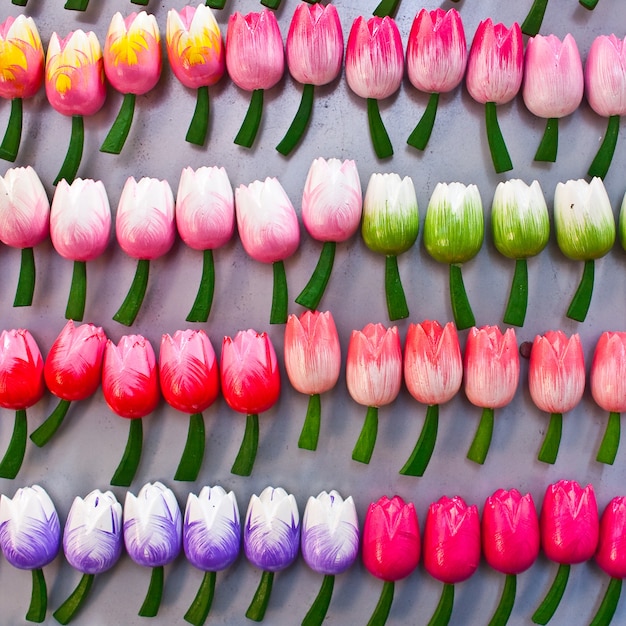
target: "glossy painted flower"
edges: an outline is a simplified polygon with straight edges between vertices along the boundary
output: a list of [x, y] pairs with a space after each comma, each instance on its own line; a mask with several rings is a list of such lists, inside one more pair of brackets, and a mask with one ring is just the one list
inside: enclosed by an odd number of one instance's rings
[[600, 519], [599, 540], [595, 558], [596, 562], [604, 572], [613, 578], [621, 579], [626, 577], [626, 552], [623, 547], [624, 537], [626, 530], [626, 497], [619, 496], [613, 498], [607, 505]]

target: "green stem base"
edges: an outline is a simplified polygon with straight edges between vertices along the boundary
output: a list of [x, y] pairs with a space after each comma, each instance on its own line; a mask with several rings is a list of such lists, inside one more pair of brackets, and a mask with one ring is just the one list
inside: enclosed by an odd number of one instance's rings
[[400, 277], [397, 259], [395, 255], [386, 255], [385, 272], [385, 290], [388, 313], [390, 321], [408, 318], [409, 312], [405, 294]]
[[597, 5], [599, 1], [600, 0], [579, 0], [579, 4], [585, 8], [589, 10], [594, 10]]
[[367, 409], [365, 420], [360, 434], [352, 453], [352, 459], [359, 462], [366, 464], [370, 462], [377, 437], [378, 427], [378, 407], [369, 406]]
[[334, 585], [335, 575], [325, 575], [320, 590], [311, 607], [303, 619], [301, 626], [321, 626], [325, 619], [332, 596]]
[[532, 617], [532, 621], [537, 624], [546, 625], [556, 611], [564, 593], [569, 578], [570, 568], [570, 564], [560, 564], [557, 574], [546, 596]]
[[42, 623], [45, 619], [47, 608], [47, 587], [42, 568], [32, 569], [32, 588], [30, 604], [25, 619], [29, 622]]
[[12, 4], [16, 6], [27, 6], [27, 4], [28, 0], [12, 0]]
[[85, 602], [93, 583], [95, 576], [94, 574], [83, 574], [77, 586], [70, 596], [65, 601], [53, 614], [57, 622], [64, 625], [69, 623]]
[[283, 260], [273, 262], [273, 290], [272, 303], [270, 317], [270, 324], [282, 324], [286, 323], [288, 315], [288, 289], [285, 269]]
[[86, 265], [86, 261], [74, 261], [73, 266], [73, 271], [69, 295], [65, 313], [65, 318], [77, 321], [83, 321], [86, 299], [87, 282]]
[[400, 0], [382, 0], [375, 9], [372, 15], [379, 17], [394, 17], [400, 4]]
[[567, 317], [576, 321], [583, 322], [586, 318], [589, 308], [592, 296], [594, 283], [595, 263], [594, 259], [589, 259], [584, 262], [584, 268], [580, 283], [567, 311]]
[[280, 143], [276, 146], [276, 150], [284, 156], [288, 156], [295, 148], [302, 138], [308, 126], [313, 107], [314, 93], [314, 85], [310, 84], [304, 84], [300, 105], [290, 126]]
[[163, 566], [157, 566], [152, 568], [150, 583], [148, 590], [143, 603], [138, 613], [139, 616], [146, 617], [155, 617], [158, 613], [163, 593], [164, 579], [164, 570]]
[[393, 147], [381, 117], [379, 107], [378, 100], [371, 98], [367, 98], [367, 109], [370, 134], [376, 156], [380, 159], [390, 158], [393, 154]]
[[326, 241], [323, 245], [318, 262], [313, 273], [306, 286], [296, 298], [295, 302], [311, 310], [316, 310], [327, 286], [333, 267], [336, 248], [336, 242]]
[[36, 430], [31, 433], [30, 438], [38, 447], [42, 447], [50, 441], [61, 425], [66, 415], [71, 404], [71, 401], [60, 399], [56, 407], [52, 412]]
[[600, 606], [596, 614], [592, 620], [589, 626], [608, 626], [611, 622], [616, 610], [621, 593], [622, 585], [622, 578], [611, 578], [604, 597]]
[[243, 147], [251, 148], [255, 140], [260, 124], [262, 116], [264, 91], [260, 88], [252, 92], [251, 100], [246, 115], [238, 133], [234, 139], [234, 143]]
[[450, 288], [451, 306], [455, 324], [458, 330], [463, 330], [475, 326], [475, 318], [469, 302], [463, 279], [461, 266], [454, 264], [450, 264], [449, 269], [449, 282]]
[[535, 0], [521, 27], [522, 32], [526, 35], [533, 37], [538, 34], [544, 17], [548, 2], [548, 0]]
[[258, 448], [259, 430], [258, 414], [248, 414], [246, 418], [246, 425], [243, 439], [235, 461], [231, 469], [231, 473], [243, 476], [249, 476], [251, 475]]
[[128, 136], [131, 126], [133, 120], [136, 100], [136, 95], [132, 93], [128, 93], [123, 96], [122, 105], [119, 112], [100, 149], [101, 152], [113, 154], [119, 154], [123, 147]]
[[196, 626], [202, 626], [205, 622], [208, 616], [214, 598], [216, 577], [216, 572], [207, 571], [204, 574], [202, 582], [195, 598], [189, 609], [184, 616], [185, 621]]
[[[607, 129], [601, 145], [588, 170], [589, 177], [599, 177], [603, 179], [606, 175], [611, 164], [615, 150], [619, 133], [620, 119], [620, 115], [616, 115], [608, 117]], [[579, 2], [584, 6], [583, 0]], [[589, 9], [594, 7], [585, 7]]]
[[267, 571], [263, 571], [260, 581], [253, 598], [246, 612], [246, 618], [259, 622], [263, 620], [271, 595], [274, 577], [274, 572]]
[[409, 458], [399, 473], [403, 475], [416, 476], [422, 477], [432, 456], [437, 436], [438, 426], [439, 405], [436, 404], [428, 406], [423, 426], [417, 442]]
[[6, 131], [2, 142], [0, 145], [0, 158], [12, 162], [16, 159], [19, 149], [21, 140], [23, 120], [23, 102], [21, 98], [15, 98], [11, 100], [11, 111]]
[[188, 432], [185, 447], [175, 474], [174, 479], [178, 481], [187, 481], [194, 482], [197, 478], [203, 461], [205, 450], [205, 426], [203, 416], [201, 413], [190, 414]]
[[611, 465], [614, 463], [619, 446], [621, 430], [620, 417], [620, 413], [616, 412], [610, 412], [605, 432], [599, 449], [596, 457], [596, 461]]
[[310, 394], [305, 420], [298, 442], [298, 448], [314, 451], [317, 449], [321, 420], [321, 403], [320, 394]]
[[64, 6], [65, 9], [71, 10], [84, 11], [88, 8], [89, 0], [67, 0]]
[[407, 144], [419, 150], [423, 151], [426, 147], [430, 138], [434, 124], [438, 107], [439, 93], [431, 93], [429, 99], [427, 106], [419, 122], [407, 140]]
[[558, 118], [549, 118], [547, 121], [543, 136], [537, 151], [533, 160], [540, 162], [555, 162], [556, 160], [558, 149]]
[[210, 110], [210, 104], [208, 86], [202, 86], [197, 89], [195, 110], [189, 127], [186, 136], [186, 141], [195, 145], [203, 146], [206, 140], [207, 135]]
[[210, 7], [210, 8], [219, 10], [223, 9], [226, 3], [226, 0], [206, 0], [206, 1], [205, 5]]
[[446, 583], [444, 583], [439, 602], [434, 613], [429, 622], [429, 626], [445, 626], [449, 623], [453, 609], [454, 601], [454, 585]]
[[551, 464], [555, 464], [560, 445], [562, 430], [562, 413], [552, 413], [550, 419], [548, 430], [545, 436], [544, 441], [540, 450], [538, 457], [540, 461]]
[[203, 251], [203, 262], [201, 279], [197, 294], [191, 310], [185, 321], [194, 322], [207, 322], [213, 302], [215, 283], [215, 271], [213, 254], [212, 250], [208, 249]]
[[131, 0], [131, 3], [134, 4], [138, 5], [147, 6], [149, 2], [149, 0]]
[[515, 574], [506, 574], [505, 583], [499, 603], [494, 614], [489, 622], [488, 626], [505, 626], [507, 623], [512, 612], [515, 600], [517, 578]]
[[65, 159], [57, 176], [52, 184], [57, 185], [61, 180], [65, 179], [70, 184], [74, 181], [82, 158], [84, 143], [84, 124], [83, 117], [75, 114], [72, 118], [72, 125], [70, 141]]
[[33, 299], [36, 277], [36, 272], [34, 256], [34, 251], [32, 247], [28, 247], [21, 250], [21, 261], [17, 289], [13, 305], [14, 307], [31, 306]]
[[149, 275], [150, 261], [145, 259], [138, 259], [137, 266], [133, 281], [124, 301], [113, 317], [114, 320], [126, 326], [132, 326], [137, 316], [143, 302], [147, 288]]
[[483, 408], [478, 428], [467, 455], [468, 459], [482, 465], [485, 461], [490, 445], [492, 439], [494, 424], [494, 408]]
[[0, 478], [14, 479], [17, 475], [22, 465], [25, 454], [27, 439], [27, 419], [26, 410], [16, 410], [15, 416], [13, 433], [6, 452], [0, 464]]
[[487, 102], [485, 105], [485, 110], [486, 128], [488, 143], [494, 167], [496, 173], [501, 173], [512, 170], [513, 166], [497, 119], [497, 108], [495, 102]]
[[141, 417], [136, 419], [130, 419], [129, 433], [126, 447], [122, 458], [111, 480], [110, 484], [114, 486], [120, 486], [129, 487], [136, 473], [141, 456], [143, 443], [143, 426]]
[[393, 581], [385, 581], [377, 604], [371, 617], [366, 626], [384, 626], [388, 618], [393, 600], [395, 585]]
[[282, 0], [261, 0], [261, 4], [266, 7], [273, 10], [277, 10], [280, 6]]
[[507, 305], [503, 320], [507, 324], [523, 327], [527, 310], [528, 298], [528, 268], [526, 259], [516, 259], [514, 275]]

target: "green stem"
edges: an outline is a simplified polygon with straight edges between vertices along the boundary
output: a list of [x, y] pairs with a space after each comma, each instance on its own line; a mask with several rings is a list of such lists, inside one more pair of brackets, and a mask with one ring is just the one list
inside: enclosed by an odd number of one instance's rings
[[17, 288], [13, 306], [15, 307], [26, 306], [30, 306], [32, 303], [34, 292], [36, 276], [36, 272], [34, 256], [34, 251], [32, 247], [29, 247], [21, 249], [21, 262]]
[[274, 577], [274, 572], [267, 571], [263, 571], [262, 575], [254, 596], [246, 612], [246, 618], [259, 622], [263, 620], [271, 595]]
[[196, 626], [202, 626], [205, 622], [207, 618], [214, 598], [216, 577], [216, 572], [208, 571], [204, 573], [201, 585], [193, 602], [184, 616], [184, 620]]
[[101, 152], [113, 154], [119, 154], [123, 147], [128, 136], [133, 119], [136, 100], [136, 95], [132, 93], [126, 93], [123, 97], [122, 105], [119, 112], [100, 149]]
[[282, 324], [286, 323], [288, 314], [288, 292], [286, 275], [283, 260], [273, 262], [273, 290], [272, 303], [270, 317], [270, 324]]
[[458, 330], [463, 330], [471, 327], [475, 325], [475, 318], [470, 305], [464, 284], [461, 266], [454, 264], [450, 264], [449, 269], [449, 277], [451, 304], [454, 320]]
[[72, 118], [72, 125], [70, 141], [65, 159], [57, 176], [54, 181], [54, 186], [64, 179], [70, 184], [74, 181], [82, 158], [84, 143], [84, 124], [83, 117], [75, 114]]
[[391, 321], [408, 318], [409, 312], [404, 291], [400, 277], [397, 259], [396, 255], [387, 255], [385, 266], [385, 289], [388, 314]]
[[312, 605], [302, 621], [302, 626], [321, 626], [325, 619], [332, 596], [334, 585], [335, 575], [325, 575], [320, 589]]
[[[589, 177], [599, 177], [603, 179], [606, 175], [610, 166], [615, 150], [619, 132], [620, 118], [619, 114], [608, 117], [608, 123], [605, 135], [601, 145], [588, 170]], [[585, 6], [581, 0], [581, 4]], [[585, 7], [591, 9], [592, 7]]]
[[186, 444], [174, 477], [175, 480], [192, 482], [197, 479], [202, 463], [205, 451], [205, 427], [202, 413], [195, 413], [190, 415]]
[[23, 112], [23, 102], [21, 98], [14, 98], [11, 102], [11, 110], [7, 128], [0, 148], [0, 158], [12, 162], [16, 160], [20, 145], [22, 132]]
[[234, 143], [241, 146], [249, 148], [253, 145], [259, 128], [263, 110], [263, 100], [264, 92], [261, 88], [252, 92], [251, 100], [244, 120], [236, 137]]
[[561, 439], [562, 431], [562, 413], [551, 413], [551, 415], [548, 430], [546, 434], [538, 456], [539, 460], [546, 463], [554, 464], [557, 457]]
[[388, 618], [393, 600], [395, 586], [394, 581], [384, 581], [383, 588], [377, 604], [371, 617], [366, 626], [384, 626]]
[[215, 271], [213, 254], [212, 250], [208, 249], [203, 251], [203, 258], [202, 273], [200, 283], [196, 297], [191, 310], [185, 321], [194, 322], [206, 322], [209, 316], [214, 295], [215, 281]]
[[584, 265], [583, 274], [580, 283], [567, 311], [567, 317], [576, 321], [583, 322], [586, 318], [592, 297], [594, 282], [595, 263], [593, 259], [586, 259]]
[[317, 449], [320, 429], [321, 417], [321, 405], [320, 394], [310, 394], [305, 420], [298, 442], [299, 448], [313, 451]]
[[195, 110], [186, 135], [186, 141], [195, 145], [203, 146], [207, 136], [210, 108], [210, 104], [208, 86], [202, 86], [197, 89]]
[[323, 245], [318, 262], [313, 273], [306, 286], [296, 298], [295, 302], [311, 310], [316, 309], [324, 293], [330, 277], [333, 267], [336, 248], [336, 242], [326, 241]]
[[86, 261], [74, 261], [72, 278], [69, 296], [65, 313], [65, 318], [77, 321], [83, 321], [86, 298], [87, 282], [86, 265]]
[[27, 438], [27, 417], [25, 409], [20, 409], [15, 411], [14, 430], [6, 452], [0, 464], [0, 478], [14, 479], [18, 473], [22, 465], [25, 453]]
[[378, 426], [378, 407], [368, 406], [364, 423], [360, 434], [352, 453], [352, 459], [359, 462], [367, 464], [370, 462], [377, 436]]
[[611, 465], [613, 464], [619, 447], [621, 426], [620, 423], [620, 412], [610, 412], [607, 425], [596, 459], [599, 462]]
[[42, 623], [45, 619], [47, 608], [47, 587], [42, 568], [37, 568], [32, 570], [32, 588], [30, 604], [25, 619], [32, 622]]
[[381, 1], [376, 8], [373, 13], [374, 16], [381, 17], [394, 17], [400, 4], [400, 0], [381, 0]]
[[205, 5], [210, 7], [210, 8], [219, 10], [223, 9], [226, 3], [226, 0], [206, 0], [206, 1]]
[[454, 584], [444, 583], [439, 602], [434, 613], [427, 626], [446, 626], [450, 620], [454, 603]]
[[285, 156], [289, 155], [299, 142], [303, 136], [308, 126], [313, 107], [314, 91], [314, 85], [310, 84], [304, 84], [300, 105], [292, 122], [284, 137], [276, 147], [278, 152]]
[[12, 4], [16, 5], [17, 6], [26, 6], [28, 1], [29, 0], [12, 0]]
[[370, 135], [376, 155], [380, 159], [390, 158], [393, 154], [393, 147], [381, 117], [379, 107], [378, 100], [371, 98], [367, 98], [367, 110]]
[[491, 443], [494, 425], [494, 408], [483, 408], [481, 417], [478, 428], [467, 455], [468, 459], [482, 465], [485, 461]]
[[92, 586], [95, 576], [94, 574], [83, 574], [78, 585], [72, 593], [58, 609], [53, 613], [53, 617], [61, 624], [68, 624], [73, 618], [76, 613], [84, 603]]
[[246, 418], [246, 423], [244, 435], [241, 445], [234, 463], [231, 469], [231, 473], [238, 475], [245, 476], [251, 475], [257, 452], [259, 435], [259, 427], [258, 414], [248, 414]]
[[89, 0], [67, 0], [63, 8], [70, 10], [85, 11], [89, 3]]
[[528, 272], [527, 261], [524, 257], [523, 259], [516, 259], [514, 275], [507, 305], [503, 320], [504, 323], [522, 327], [524, 323], [527, 310], [528, 296]]
[[514, 169], [498, 122], [496, 103], [488, 101], [485, 105], [486, 125], [487, 137], [493, 164], [497, 174]]
[[122, 458], [111, 480], [110, 485], [129, 487], [136, 473], [142, 452], [143, 438], [143, 427], [141, 417], [134, 419], [130, 419], [129, 433], [126, 447]]
[[597, 5], [599, 0], [579, 0], [579, 4], [585, 8], [589, 10], [593, 10]]
[[436, 116], [439, 98], [439, 93], [431, 93], [429, 99], [428, 104], [419, 122], [407, 140], [407, 144], [419, 150], [425, 150], [431, 135]]
[[620, 596], [622, 587], [622, 578], [611, 578], [608, 587], [601, 604], [596, 614], [590, 624], [590, 626], [608, 626], [611, 622], [616, 610]]
[[567, 585], [570, 569], [570, 564], [559, 564], [559, 568], [556, 576], [547, 594], [542, 602], [533, 615], [532, 620], [534, 623], [543, 625], [547, 624], [554, 614], [561, 600]]
[[535, 161], [544, 162], [555, 162], [557, 157], [558, 147], [558, 118], [549, 118], [547, 121], [543, 136], [534, 158]]
[[137, 265], [135, 275], [133, 281], [125, 299], [121, 306], [112, 318], [125, 326], [131, 326], [134, 322], [141, 306], [147, 289], [149, 274], [150, 261], [146, 259], [139, 259]]
[[57, 431], [64, 419], [72, 401], [60, 399], [57, 405], [53, 411], [35, 431], [30, 435], [30, 439], [39, 447], [45, 446]]
[[148, 6], [149, 0], [131, 0], [131, 3], [138, 5]]
[[509, 619], [514, 605], [516, 593], [516, 584], [517, 580], [515, 574], [506, 574], [505, 583], [499, 603], [488, 625], [489, 626], [505, 626]]
[[158, 612], [162, 598], [164, 582], [164, 566], [157, 566], [152, 568], [150, 583], [148, 590], [143, 603], [138, 613], [139, 616], [146, 617], [155, 617]]
[[548, 0], [535, 0], [521, 27], [522, 32], [527, 35], [533, 37], [538, 34], [544, 17], [548, 2]]
[[399, 473], [403, 475], [416, 476], [422, 477], [432, 456], [437, 436], [438, 426], [439, 404], [428, 405], [426, 415], [420, 435], [411, 455]]
[[280, 5], [282, 0], [261, 0], [261, 4], [266, 7], [271, 9], [276, 10], [278, 9]]

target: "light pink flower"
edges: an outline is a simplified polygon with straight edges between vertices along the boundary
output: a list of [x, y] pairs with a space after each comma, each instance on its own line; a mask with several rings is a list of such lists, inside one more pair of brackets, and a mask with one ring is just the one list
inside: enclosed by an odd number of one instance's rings
[[592, 43], [588, 53], [585, 65], [585, 95], [592, 109], [598, 114], [604, 117], [626, 114], [626, 38], [620, 39], [613, 34], [597, 36]]
[[590, 382], [591, 392], [594, 400], [600, 407], [606, 411], [619, 413], [626, 412], [626, 332], [613, 332], [607, 331], [602, 333], [596, 345], [590, 371]]

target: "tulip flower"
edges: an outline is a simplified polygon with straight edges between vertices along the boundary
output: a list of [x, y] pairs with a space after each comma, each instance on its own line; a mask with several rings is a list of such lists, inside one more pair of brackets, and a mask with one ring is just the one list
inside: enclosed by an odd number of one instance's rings
[[10, 16], [0, 25], [0, 80], [0, 97], [11, 100], [11, 111], [7, 128], [0, 147], [0, 158], [13, 162], [17, 158], [22, 134], [23, 99], [33, 97], [38, 91], [43, 83], [44, 75], [44, 51], [38, 30], [32, 17], [20, 15], [16, 17]]
[[550, 421], [538, 458], [545, 463], [555, 463], [558, 452], [562, 429], [562, 414], [574, 408], [581, 400], [585, 384], [585, 373], [584, 356], [579, 335], [575, 334], [568, 338], [562, 331], [548, 331], [543, 335], [537, 335], [534, 340], [530, 355], [528, 379], [531, 398], [538, 408], [551, 414]]
[[138, 614], [143, 617], [153, 617], [157, 615], [162, 597], [164, 578], [164, 566], [172, 562], [180, 553], [182, 545], [182, 516], [175, 495], [170, 489], [158, 482], [145, 484], [136, 496], [130, 492], [126, 493], [123, 518], [123, 534], [126, 550], [131, 559], [139, 565], [152, 568], [150, 585], [147, 594]]
[[203, 581], [191, 606], [184, 616], [186, 621], [197, 626], [204, 624], [210, 610], [215, 590], [216, 572], [230, 567], [239, 555], [241, 542], [241, 528], [239, 511], [235, 494], [231, 491], [227, 493], [221, 486], [204, 486], [197, 497], [193, 492], [188, 495], [183, 524], [183, 546], [186, 557], [192, 565], [204, 572]]
[[294, 496], [283, 489], [267, 486], [259, 496], [252, 494], [248, 507], [243, 534], [243, 541], [246, 558], [256, 567], [262, 570], [262, 576], [252, 601], [246, 612], [246, 617], [255, 621], [262, 621], [268, 605], [275, 573], [284, 570], [292, 564], [298, 556], [300, 540], [300, 523], [298, 507]]
[[558, 120], [574, 112], [582, 101], [584, 86], [583, 69], [577, 45], [570, 33], [562, 41], [554, 35], [543, 36], [537, 35], [529, 39], [525, 55], [524, 78], [522, 93], [525, 105], [534, 115], [547, 119], [543, 137], [534, 158], [537, 161], [555, 162], [558, 148]]
[[4, 176], [0, 176], [0, 241], [9, 246], [21, 249], [21, 264], [18, 284], [13, 306], [28, 306], [32, 305], [36, 274], [33, 248], [48, 237], [50, 228], [50, 206], [45, 189], [36, 172], [31, 166], [8, 169]]
[[527, 258], [538, 255], [548, 243], [550, 231], [548, 210], [539, 181], [534, 180], [530, 186], [520, 179], [512, 179], [498, 183], [493, 198], [491, 214], [492, 232], [495, 246], [502, 255], [515, 260], [515, 270], [509, 297], [503, 321], [520, 327], [524, 325], [528, 300], [528, 275]]
[[343, 58], [344, 42], [340, 20], [335, 5], [330, 5], [300, 3], [295, 9], [290, 25], [286, 42], [286, 57], [289, 70], [293, 78], [298, 82], [303, 84], [302, 98], [297, 112], [286, 134], [276, 148], [282, 154], [286, 156], [295, 148], [307, 129], [313, 105], [314, 87], [329, 84], [340, 75]]
[[425, 149], [431, 135], [436, 115], [440, 94], [452, 91], [460, 84], [464, 76], [467, 62], [467, 45], [462, 21], [460, 15], [456, 9], [445, 10], [438, 8], [431, 11], [422, 8], [415, 16], [408, 39], [406, 58], [408, 76], [411, 83], [418, 90], [430, 94], [428, 105], [419, 122], [407, 140], [408, 144], [420, 150]]
[[65, 524], [63, 536], [63, 547], [66, 558], [70, 565], [82, 574], [80, 582], [74, 591], [54, 613], [55, 619], [62, 624], [68, 624], [85, 601], [93, 583], [95, 576], [112, 568], [121, 556], [123, 539], [122, 534], [122, 506], [111, 491], [102, 492], [97, 489], [92, 491], [84, 498], [76, 497], [73, 501]]
[[209, 87], [217, 83], [222, 77], [225, 71], [225, 54], [221, 33], [217, 22], [210, 7], [200, 3], [197, 8], [187, 5], [179, 12], [174, 9], [168, 11], [166, 31], [167, 52], [170, 65], [176, 77], [185, 87], [196, 90], [196, 104], [194, 113], [186, 135], [186, 141], [196, 145], [204, 145], [207, 136], [210, 106], [209, 99]]
[[587, 172], [590, 177], [605, 177], [611, 164], [615, 149], [619, 132], [620, 116], [626, 115], [626, 38], [621, 39], [612, 34], [599, 36], [594, 39], [588, 52], [584, 70], [586, 99], [591, 107], [598, 115], [609, 118], [605, 136]]
[[506, 578], [500, 601], [490, 623], [503, 625], [507, 623], [515, 601], [517, 575], [531, 567], [538, 557], [540, 545], [540, 535], [539, 520], [533, 499], [530, 493], [523, 495], [515, 489], [507, 490], [499, 489], [486, 499], [482, 517], [481, 532], [483, 553], [488, 564], [496, 570], [505, 574]]
[[259, 431], [258, 414], [271, 408], [278, 400], [280, 393], [280, 374], [275, 350], [267, 333], [260, 333], [250, 329], [236, 333], [234, 338], [225, 335], [222, 346], [220, 369], [220, 382], [223, 395], [228, 405], [234, 410], [247, 416], [244, 437], [236, 459], [231, 469], [231, 473], [247, 476], [251, 474], [257, 452]]
[[12, 499], [4, 494], [0, 495], [0, 546], [6, 560], [15, 568], [32, 571], [32, 590], [30, 604], [25, 620], [35, 622], [43, 622], [47, 611], [47, 587], [42, 568], [54, 560], [60, 548], [61, 540], [60, 523], [54, 504], [45, 490], [38, 485], [18, 489]]
[[474, 185], [466, 185], [456, 182], [450, 184], [438, 183], [432, 194], [427, 208], [424, 225], [424, 245], [429, 254], [437, 261], [449, 264], [449, 278], [451, 305], [455, 324], [458, 330], [463, 330], [475, 325], [475, 319], [467, 295], [462, 277], [461, 264], [471, 260], [480, 250], [484, 236], [484, 220], [482, 202], [478, 188]]
[[396, 495], [390, 499], [383, 495], [378, 501], [370, 503], [365, 518], [362, 535], [362, 554], [363, 564], [370, 574], [384, 581], [383, 587], [379, 601], [368, 623], [384, 626], [389, 614], [393, 600], [395, 582], [410, 575], [417, 566], [420, 558], [420, 535], [417, 515], [413, 503], [406, 503], [400, 496]]
[[258, 13], [249, 13], [245, 15], [235, 11], [229, 18], [226, 42], [226, 65], [229, 76], [238, 87], [252, 93], [250, 104], [246, 116], [233, 143], [248, 148], [252, 147], [257, 134], [262, 116], [264, 92], [277, 84], [283, 76], [285, 63], [282, 37], [277, 19], [272, 11], [264, 10]]
[[479, 24], [473, 39], [469, 54], [466, 81], [467, 88], [472, 98], [485, 106], [487, 137], [493, 164], [496, 172], [501, 173], [514, 169], [497, 120], [497, 105], [505, 104], [513, 99], [521, 89], [523, 69], [523, 46], [522, 33], [519, 25], [516, 21], [509, 29], [502, 23], [493, 24], [490, 17]]
[[610, 200], [601, 178], [595, 177], [589, 182], [583, 179], [573, 180], [557, 184], [554, 197], [554, 219], [557, 243], [562, 253], [572, 260], [584, 261], [584, 269], [580, 283], [567, 311], [567, 317], [580, 322], [585, 320], [590, 304], [593, 291], [595, 265], [594, 260], [606, 255], [613, 246], [616, 236], [616, 227]]
[[72, 401], [83, 400], [94, 394], [100, 385], [102, 376], [102, 365], [105, 346], [107, 339], [103, 329], [90, 323], [75, 326], [74, 321], [70, 319], [66, 324], [52, 345], [46, 359], [43, 372], [46, 386], [59, 400], [57, 406], [41, 425], [29, 437], [38, 446], [43, 446], [51, 439], [63, 422]]
[[273, 291], [270, 324], [281, 324], [287, 321], [288, 290], [283, 260], [295, 253], [300, 240], [298, 219], [295, 210], [284, 189], [276, 178], [267, 177], [264, 182], [256, 180], [247, 186], [241, 184], [235, 191], [235, 205], [238, 231], [245, 251], [255, 260], [262, 263], [271, 263], [273, 267]]
[[24, 329], [3, 330], [0, 336], [0, 407], [15, 410], [15, 417], [13, 433], [8, 447], [0, 464], [0, 478], [15, 478], [21, 467], [24, 458], [27, 439], [27, 420], [26, 409], [38, 402], [43, 396], [45, 389], [43, 372], [44, 362], [39, 347], [30, 332]]
[[305, 183], [302, 200], [302, 219], [307, 232], [315, 239], [323, 242], [323, 247], [316, 267], [308, 283], [294, 301], [312, 310], [316, 309], [325, 291], [333, 266], [336, 247], [336, 243], [348, 240], [359, 228], [362, 212], [362, 191], [356, 163], [352, 160], [326, 159], [320, 157], [314, 160], [309, 170]]
[[133, 324], [140, 309], [146, 292], [149, 274], [150, 261], [165, 255], [173, 245], [175, 238], [175, 213], [173, 193], [167, 180], [144, 177], [137, 181], [132, 176], [127, 179], [120, 197], [116, 215], [116, 233], [118, 242], [123, 251], [131, 257], [137, 259], [137, 268], [133, 282], [124, 301], [112, 319], [129, 327]]
[[106, 249], [109, 243], [111, 232], [111, 211], [107, 194], [102, 181], [76, 178], [70, 185], [65, 179], [58, 183], [52, 201], [50, 217], [50, 234], [54, 248], [61, 256], [74, 262], [72, 279], [65, 317], [77, 321], [82, 321], [84, 314], [87, 287], [86, 262], [99, 257]]
[[362, 236], [367, 247], [371, 250], [386, 256], [385, 276], [385, 287], [387, 306], [389, 317], [392, 321], [408, 317], [409, 312], [398, 269], [397, 256], [411, 248], [417, 239], [419, 228], [419, 214], [417, 200], [412, 179], [406, 175], [402, 180], [398, 174], [374, 174], [370, 178], [366, 192], [363, 209]]
[[355, 504], [351, 496], [345, 499], [334, 489], [329, 492], [323, 491], [316, 497], [310, 496], [307, 502], [302, 523], [301, 547], [303, 559], [312, 570], [324, 576], [321, 588], [314, 602], [301, 623], [305, 626], [320, 626], [324, 621], [332, 595], [335, 576], [347, 570], [357, 558], [359, 545], [359, 528]]
[[490, 446], [494, 424], [494, 410], [505, 406], [511, 402], [514, 396], [519, 382], [520, 366], [518, 348], [514, 328], [508, 328], [504, 333], [496, 326], [484, 326], [479, 329], [474, 326], [468, 333], [464, 360], [465, 392], [471, 403], [483, 409], [480, 422], [467, 456], [471, 460], [483, 465]]
[[417, 401], [429, 405], [419, 438], [409, 458], [400, 471], [402, 475], [423, 476], [434, 449], [438, 428], [439, 405], [451, 400], [459, 390], [462, 382], [463, 368], [461, 352], [457, 332], [453, 323], [449, 322], [443, 327], [436, 321], [427, 321], [417, 324], [410, 324], [406, 336], [403, 367], [405, 384], [409, 392]]
[[391, 157], [393, 153], [393, 147], [380, 114], [378, 101], [390, 97], [400, 88], [404, 70], [404, 55], [401, 37], [396, 21], [389, 17], [373, 17], [368, 20], [359, 15], [354, 21], [350, 31], [346, 50], [345, 71], [348, 85], [355, 94], [367, 100], [367, 107], [370, 135], [376, 156], [380, 159]]
[[217, 398], [219, 390], [219, 377], [215, 352], [207, 334], [201, 330], [178, 330], [172, 336], [168, 334], [162, 335], [159, 360], [159, 377], [162, 394], [167, 403], [178, 410], [190, 415], [186, 444], [174, 480], [196, 481], [205, 452], [205, 428], [202, 412], [214, 403]]
[[125, 18], [118, 12], [113, 16], [106, 35], [103, 57], [105, 75], [113, 87], [124, 95], [122, 106], [100, 149], [104, 153], [120, 154], [130, 130], [134, 114], [136, 96], [144, 94], [154, 88], [159, 79], [162, 67], [159, 29], [155, 16], [142, 11], [132, 13]]
[[151, 343], [139, 334], [122, 336], [116, 346], [109, 338], [106, 343], [103, 361], [102, 389], [104, 398], [109, 408], [119, 416], [129, 419], [130, 423], [128, 442], [122, 459], [111, 481], [112, 486], [129, 486], [135, 475], [141, 455], [142, 448], [143, 430], [141, 418], [152, 412], [156, 407], [160, 398], [156, 359]]
[[69, 147], [65, 159], [57, 176], [54, 181], [55, 186], [64, 178], [70, 184], [76, 176], [82, 158], [84, 142], [84, 124], [83, 117], [93, 115], [101, 109], [106, 99], [103, 59], [100, 43], [93, 31], [85, 32], [81, 29], [71, 32], [64, 38], [60, 38], [56, 32], [52, 33], [47, 51], [45, 69], [45, 88], [47, 97], [52, 107], [61, 114], [72, 118], [72, 129]]
[[548, 593], [532, 617], [534, 623], [546, 625], [557, 609], [566, 587], [571, 565], [583, 562], [593, 557], [599, 540], [599, 515], [594, 490], [591, 484], [583, 488], [575, 481], [562, 480], [548, 486], [544, 498], [540, 518], [541, 544], [546, 556], [559, 564], [558, 572]]
[[336, 384], [339, 377], [341, 366], [341, 348], [335, 323], [331, 312], [306, 311], [299, 316], [289, 315], [285, 329], [284, 346], [284, 358], [285, 368], [291, 385], [299, 392], [309, 396], [306, 418], [298, 442], [298, 447], [309, 450], [317, 450], [321, 418], [321, 407], [320, 394], [330, 391]]

